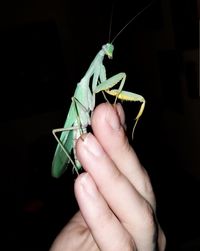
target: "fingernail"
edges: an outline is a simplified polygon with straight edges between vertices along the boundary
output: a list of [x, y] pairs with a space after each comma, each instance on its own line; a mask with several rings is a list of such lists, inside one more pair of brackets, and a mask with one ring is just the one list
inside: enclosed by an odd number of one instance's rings
[[104, 153], [104, 151], [94, 136], [90, 133], [89, 133], [85, 135], [84, 134], [84, 138], [83, 143], [86, 148], [88, 151], [89, 152], [96, 157], [99, 157], [103, 155]]
[[89, 175], [88, 173], [84, 173], [78, 178], [80, 179], [80, 183], [85, 193], [89, 195], [91, 197], [95, 198], [96, 196], [96, 190], [97, 192], [96, 186], [95, 186], [93, 181]]
[[107, 108], [106, 118], [105, 116], [107, 123], [108, 121], [108, 123], [113, 130], [119, 130], [121, 126], [120, 123], [119, 118], [117, 113], [116, 108], [115, 109], [112, 105], [108, 105], [110, 106]]

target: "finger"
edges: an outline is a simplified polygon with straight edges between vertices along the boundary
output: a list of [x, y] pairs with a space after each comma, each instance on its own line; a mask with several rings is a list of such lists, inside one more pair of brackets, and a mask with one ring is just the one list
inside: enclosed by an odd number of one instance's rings
[[[80, 209], [81, 213], [89, 228], [100, 250], [105, 251], [111, 251], [122, 250], [131, 243], [131, 237], [124, 229], [117, 218], [110, 209], [102, 196], [98, 190], [94, 182], [88, 173], [83, 173], [76, 179], [75, 186], [75, 193]], [[130, 250], [136, 250], [132, 242]]]
[[130, 182], [120, 171], [106, 153], [93, 135], [90, 133], [85, 136], [84, 140], [79, 139], [77, 143], [77, 156], [84, 168], [91, 176], [95, 182], [99, 191], [107, 203], [109, 207], [117, 217], [125, 228], [130, 233], [136, 244], [138, 250], [152, 250], [156, 242], [155, 238], [156, 234], [156, 231], [154, 219], [154, 213], [150, 205], [138, 192]]
[[[158, 227], [158, 250], [162, 251], [165, 250], [166, 242], [165, 234], [164, 233], [158, 222], [157, 221]], [[121, 124], [126, 131], [125, 116], [124, 111], [120, 103], [116, 105], [116, 111], [119, 118]], [[155, 197], [151, 186], [150, 181], [147, 174], [144, 169], [145, 175], [147, 175], [146, 179], [147, 179], [146, 183], [148, 183], [148, 187], [149, 187], [147, 190], [148, 191], [152, 194], [152, 199], [149, 199], [149, 202], [153, 201], [154, 207], [154, 211], [155, 209]], [[149, 185], [150, 183], [150, 186]]]
[[151, 205], [155, 209], [155, 199], [150, 180], [148, 175], [145, 169], [143, 168], [138, 159], [135, 152], [129, 144], [128, 140], [124, 132], [122, 124], [126, 123], [125, 122], [125, 118], [122, 106], [119, 104], [117, 104], [116, 109], [111, 105], [107, 103], [105, 103], [98, 106], [95, 110], [92, 117], [92, 126], [94, 134], [106, 152], [114, 162], [117, 167], [129, 180], [135, 187], [138, 191]]
[[[87, 235], [87, 226], [83, 218], [80, 213], [80, 211], [78, 211], [72, 218], [59, 234], [54, 241], [49, 251], [56, 251], [77, 250], [83, 250], [80, 248], [83, 248], [83, 244], [84, 242], [84, 247], [90, 247], [91, 245], [92, 240], [93, 240], [91, 235], [88, 233]], [[86, 250], [90, 250], [88, 249], [83, 249]], [[93, 250], [97, 250], [97, 247], [96, 249]]]

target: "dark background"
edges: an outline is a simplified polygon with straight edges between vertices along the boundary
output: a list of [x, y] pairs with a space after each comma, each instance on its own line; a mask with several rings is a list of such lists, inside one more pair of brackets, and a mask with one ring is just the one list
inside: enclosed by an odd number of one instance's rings
[[[1, 89], [0, 93], [1, 135], [1, 190], [2, 228], [6, 245], [3, 250], [48, 250], [57, 234], [77, 210], [77, 206], [73, 192], [74, 177], [69, 169], [59, 180], [51, 177], [51, 162], [57, 144], [51, 133], [53, 128], [62, 127], [77, 82], [81, 79], [90, 63], [103, 44], [108, 42], [109, 26], [112, 4], [108, 1], [86, 1], [42, 0], [20, 1], [1, 1], [0, 6], [0, 79]], [[200, 235], [199, 231], [200, 219], [199, 192], [200, 182], [200, 109], [198, 69], [198, 21], [197, 0], [164, 0], [153, 2], [152, 6], [138, 18], [116, 39], [113, 62], [105, 60], [108, 76], [124, 70], [128, 74], [124, 89], [143, 95], [147, 102], [144, 114], [136, 129], [134, 141], [130, 141], [150, 175], [157, 198], [159, 220], [166, 234], [168, 245], [166, 250], [191, 251], [200, 250]], [[111, 38], [137, 13], [149, 2], [140, 0], [132, 2], [126, 1], [115, 1], [111, 34]], [[129, 135], [135, 114], [139, 107], [137, 103], [124, 103]]]

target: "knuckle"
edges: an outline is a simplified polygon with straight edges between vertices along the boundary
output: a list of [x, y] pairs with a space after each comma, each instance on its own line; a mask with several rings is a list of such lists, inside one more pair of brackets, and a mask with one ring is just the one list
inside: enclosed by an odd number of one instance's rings
[[145, 168], [143, 168], [143, 190], [144, 196], [151, 204], [154, 210], [156, 209], [156, 204], [155, 197], [152, 185], [151, 186], [151, 181], [149, 176]]
[[136, 245], [133, 238], [127, 233], [124, 233], [124, 236], [116, 242], [116, 245], [113, 245], [112, 248], [113, 251], [119, 250], [119, 251], [123, 250], [124, 251], [131, 251], [136, 250]]
[[155, 215], [154, 211], [152, 207], [149, 203], [145, 201], [144, 212], [142, 220], [142, 225], [145, 231], [154, 232], [156, 224], [155, 221]]

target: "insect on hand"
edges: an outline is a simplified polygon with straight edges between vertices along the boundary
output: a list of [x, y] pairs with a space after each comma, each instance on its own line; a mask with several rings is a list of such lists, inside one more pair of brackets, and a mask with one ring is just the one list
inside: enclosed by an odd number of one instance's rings
[[[115, 104], [117, 99], [129, 101], [138, 101], [142, 103], [138, 114], [135, 119], [135, 123], [133, 129], [133, 133], [138, 120], [143, 112], [145, 104], [145, 99], [141, 96], [137, 94], [125, 91], [122, 90], [126, 79], [126, 74], [122, 72], [115, 75], [107, 79], [105, 66], [102, 64], [105, 56], [112, 60], [114, 47], [113, 42], [120, 33], [140, 14], [150, 6], [148, 5], [128, 22], [118, 34], [114, 38], [111, 43], [108, 43], [102, 46], [101, 50], [98, 52], [81, 81], [77, 84], [68, 113], [65, 123], [63, 128], [54, 129], [52, 132], [55, 138], [58, 143], [55, 152], [52, 164], [52, 176], [58, 178], [63, 174], [70, 162], [72, 163], [73, 169], [78, 175], [81, 169], [81, 165], [76, 156], [75, 144], [77, 139], [83, 134], [87, 132], [87, 126], [90, 125], [90, 116], [95, 107], [95, 95], [99, 92], [104, 91], [110, 95], [115, 96]], [[119, 83], [119, 88], [114, 90], [110, 88]], [[71, 152], [73, 151], [74, 158], [71, 157]], [[57, 136], [57, 133], [61, 133], [60, 137]]]

